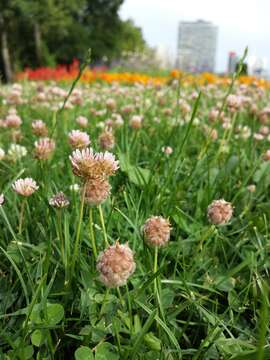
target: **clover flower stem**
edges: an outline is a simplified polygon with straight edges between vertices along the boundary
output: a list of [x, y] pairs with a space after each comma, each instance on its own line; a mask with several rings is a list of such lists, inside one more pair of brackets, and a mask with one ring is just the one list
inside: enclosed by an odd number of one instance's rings
[[121, 292], [118, 286], [117, 288], [116, 288], [119, 299], [120, 302], [122, 307], [124, 307], [125, 303], [121, 294]]
[[138, 131], [135, 131], [133, 135], [132, 135], [130, 147], [131, 151], [133, 149], [137, 139], [138, 135]]
[[[154, 266], [153, 270], [154, 274], [157, 272], [158, 262], [158, 246], [155, 246], [154, 261]], [[154, 282], [154, 292], [157, 296], [158, 294], [158, 281], [157, 277], [155, 277]]]
[[204, 235], [201, 239], [198, 245], [198, 251], [202, 251], [203, 249], [203, 245], [206, 239], [210, 238], [216, 233], [216, 229], [215, 225], [211, 225]]
[[[156, 299], [158, 310], [158, 314], [160, 314], [163, 319], [164, 320], [165, 320], [165, 316], [164, 311], [162, 304], [162, 302], [160, 296], [159, 280], [159, 276], [156, 276], [154, 280], [154, 292]], [[158, 270], [158, 250], [159, 250], [158, 246], [155, 247], [154, 260], [154, 269], [153, 267], [154, 275]], [[157, 328], [160, 334], [160, 328], [159, 324], [157, 324]]]
[[61, 253], [62, 260], [65, 270], [66, 268], [65, 254], [64, 245], [64, 241], [62, 231], [62, 225], [61, 210], [59, 209], [58, 208], [56, 212], [57, 214], [57, 219], [58, 235], [60, 243]]
[[23, 220], [25, 207], [26, 203], [27, 200], [25, 198], [22, 202], [19, 216], [19, 223], [18, 232], [20, 236], [22, 232], [22, 230]]
[[92, 250], [94, 255], [95, 261], [97, 258], [97, 250], [95, 241], [95, 237], [93, 227], [93, 209], [94, 208], [90, 207], [89, 214], [89, 224], [90, 238], [92, 246]]
[[227, 143], [229, 143], [231, 139], [233, 132], [235, 128], [236, 123], [238, 119], [238, 113], [236, 112], [233, 117], [232, 121], [232, 125], [230, 129], [229, 130], [228, 134], [225, 135], [227, 135], [226, 139], [225, 139]]
[[[114, 318], [113, 318], [112, 322], [112, 326], [114, 331], [115, 337], [116, 335], [116, 339], [117, 345], [116, 343], [118, 350], [118, 351], [120, 355], [122, 351], [121, 350], [121, 342], [119, 334], [119, 329], [118, 331], [119, 327], [116, 324], [116, 322]], [[92, 334], [91, 332], [90, 334]]]
[[38, 162], [40, 170], [39, 175], [40, 173], [40, 180], [38, 176], [38, 178], [39, 182], [43, 182], [42, 181], [45, 177], [46, 173], [45, 175], [44, 164], [45, 166], [44, 162], [45, 161], [43, 161], [39, 159], [38, 158]]
[[237, 112], [233, 115], [232, 124], [231, 128], [226, 129], [226, 131], [224, 131], [224, 133], [223, 137], [220, 142], [220, 145], [217, 152], [216, 153], [216, 157], [214, 159], [215, 162], [219, 157], [221, 152], [222, 146], [222, 144], [224, 144], [228, 143], [228, 145], [231, 138], [232, 134], [234, 130], [237, 118]]
[[99, 315], [100, 319], [101, 317], [104, 313], [104, 309], [109, 295], [110, 288], [107, 288], [104, 296], [103, 299]]
[[86, 188], [84, 184], [83, 188], [81, 200], [81, 204], [80, 208], [79, 219], [77, 229], [75, 242], [74, 246], [73, 257], [71, 268], [71, 276], [70, 281], [72, 277], [75, 269], [75, 265], [77, 260], [79, 249], [80, 241], [81, 227], [83, 218], [84, 206], [85, 200], [85, 196]]
[[129, 138], [128, 133], [128, 125], [127, 121], [124, 121], [123, 131], [124, 141], [124, 147], [125, 151], [128, 155], [129, 157], [129, 147], [128, 136]]
[[130, 331], [132, 337], [133, 334], [133, 322], [132, 309], [130, 296], [128, 286], [126, 283], [126, 291], [128, 303], [128, 308], [130, 320]]
[[110, 245], [108, 241], [107, 234], [106, 230], [105, 225], [104, 219], [103, 212], [101, 205], [98, 206], [99, 211], [100, 219], [101, 224], [104, 238], [105, 247], [109, 247]]

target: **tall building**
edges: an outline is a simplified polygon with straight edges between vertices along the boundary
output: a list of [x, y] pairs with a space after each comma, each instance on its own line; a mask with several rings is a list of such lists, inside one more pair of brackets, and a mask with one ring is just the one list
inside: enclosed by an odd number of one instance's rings
[[230, 74], [234, 73], [236, 70], [237, 64], [239, 60], [239, 58], [235, 52], [231, 51], [230, 53], [229, 51], [228, 62], [228, 67], [227, 72]]
[[188, 21], [183, 21], [179, 23], [177, 54], [177, 67], [184, 71], [191, 72], [214, 72], [215, 68], [215, 63], [217, 39], [217, 27], [210, 22], [198, 20], [194, 22]]

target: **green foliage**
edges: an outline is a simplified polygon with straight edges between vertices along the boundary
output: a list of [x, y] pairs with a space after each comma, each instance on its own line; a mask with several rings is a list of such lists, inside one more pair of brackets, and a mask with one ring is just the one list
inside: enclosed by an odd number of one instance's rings
[[143, 38], [142, 31], [139, 27], [136, 26], [132, 20], [128, 20], [126, 21], [122, 21], [120, 25], [121, 25], [121, 30], [118, 37], [116, 42], [119, 54], [119, 55], [124, 51], [142, 51], [146, 48], [146, 44]]
[[75, 359], [78, 360], [94, 360], [94, 357], [92, 352], [90, 348], [85, 346], [82, 346], [78, 348], [75, 353]]
[[[53, 65], [59, 63], [71, 63], [74, 58], [82, 59], [88, 49], [92, 48], [92, 62], [109, 61], [120, 58], [122, 51], [128, 50], [142, 50], [146, 45], [141, 30], [130, 20], [122, 21], [117, 13], [124, 0], [16, 0], [8, 1], [2, 0], [0, 4], [1, 17], [0, 26], [0, 31], [6, 31], [8, 38], [8, 45], [12, 66], [15, 71], [24, 67]], [[5, 74], [5, 68], [1, 57], [0, 66], [1, 73]]]

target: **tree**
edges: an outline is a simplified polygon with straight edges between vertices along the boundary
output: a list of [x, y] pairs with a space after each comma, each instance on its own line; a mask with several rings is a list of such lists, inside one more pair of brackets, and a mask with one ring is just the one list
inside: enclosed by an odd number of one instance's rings
[[73, 21], [72, 12], [76, 7], [83, 4], [85, 2], [78, 0], [38, 0], [40, 1], [32, 0], [17, 0], [18, 5], [25, 19], [27, 19], [29, 24], [33, 30], [33, 35], [35, 47], [35, 51], [36, 65], [46, 65], [46, 54], [48, 54], [48, 45], [46, 39], [51, 33], [57, 34], [57, 36], [66, 34], [67, 28]]
[[87, 0], [75, 9], [71, 10], [73, 21], [67, 25], [65, 36], [61, 36], [56, 32], [51, 32], [47, 34], [47, 43], [50, 50], [55, 56], [58, 62], [63, 63], [70, 62], [73, 57], [82, 59], [88, 48], [91, 48], [92, 58], [92, 63], [98, 62], [104, 57], [110, 60], [120, 57], [123, 50], [127, 50], [131, 51], [144, 49], [145, 43], [142, 34], [141, 29], [135, 26], [132, 20], [122, 21], [119, 16], [118, 12], [123, 0]]
[[12, 27], [14, 24], [14, 20], [19, 10], [17, 6], [17, 2], [12, 0], [8, 1], [2, 0], [0, 2], [0, 27], [1, 47], [2, 65], [3, 63], [4, 75], [3, 73], [5, 79], [10, 82], [13, 78], [13, 73], [11, 57], [10, 53], [9, 40], [9, 34], [12, 33]]
[[75, 58], [82, 59], [90, 47], [92, 51], [92, 63], [98, 62], [105, 56], [109, 61], [119, 58], [123, 50], [132, 51], [144, 49], [145, 45], [141, 30], [130, 20], [122, 21], [119, 16], [119, 10], [124, 0], [0, 0], [0, 38], [1, 44], [0, 71], [4, 73], [6, 81], [11, 81], [13, 77], [13, 72], [24, 67], [30, 67], [52, 65], [56, 63], [70, 63]]
[[133, 20], [129, 19], [130, 20], [122, 21], [121, 23], [121, 27], [119, 35], [117, 42], [117, 45], [118, 55], [121, 55], [121, 52], [126, 51], [139, 51], [139, 52], [143, 51], [146, 47], [146, 43], [143, 37], [142, 30], [134, 24]]
[[87, 29], [88, 35], [88, 47], [91, 47], [93, 62], [101, 59], [105, 56], [110, 59], [114, 57], [115, 53], [115, 44], [117, 43], [117, 39], [121, 30], [121, 20], [118, 14], [119, 9], [123, 2], [123, 0], [87, 0], [85, 6], [81, 19], [81, 24]]

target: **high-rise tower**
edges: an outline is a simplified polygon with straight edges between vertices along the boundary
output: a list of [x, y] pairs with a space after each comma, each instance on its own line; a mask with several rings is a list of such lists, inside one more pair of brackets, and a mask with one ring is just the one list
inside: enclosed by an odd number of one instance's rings
[[177, 65], [181, 70], [189, 72], [214, 72], [215, 68], [215, 63], [217, 40], [217, 27], [210, 22], [200, 20], [194, 21], [196, 22], [186, 21], [180, 22], [178, 35], [177, 58]]

